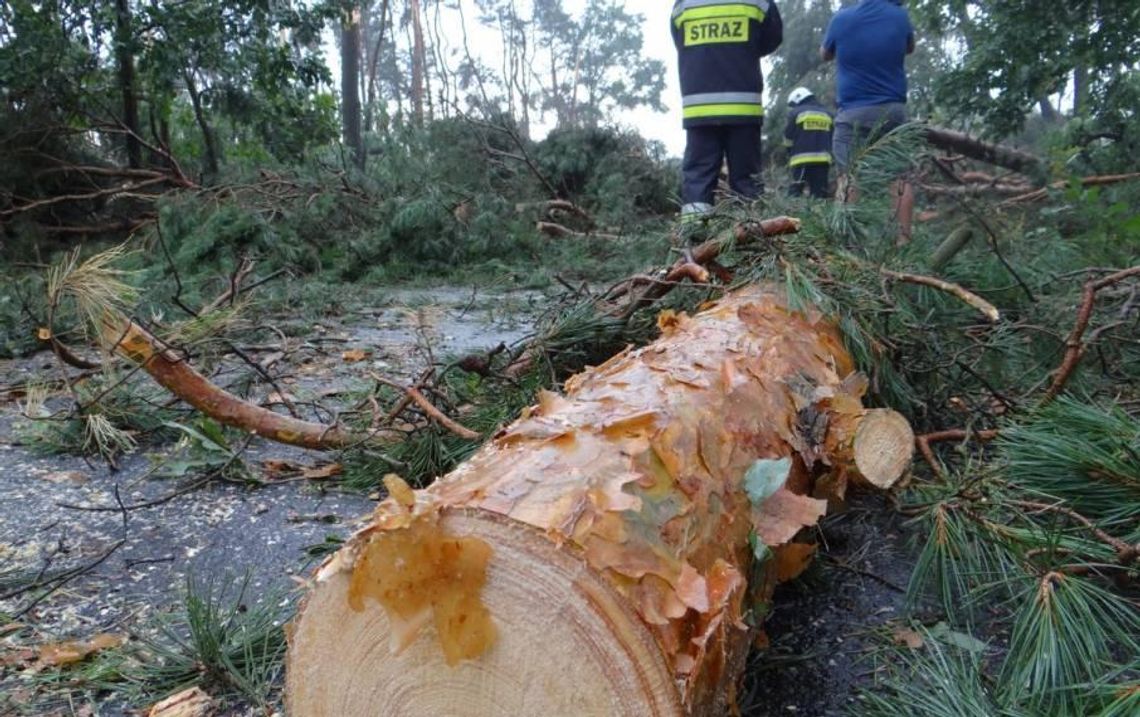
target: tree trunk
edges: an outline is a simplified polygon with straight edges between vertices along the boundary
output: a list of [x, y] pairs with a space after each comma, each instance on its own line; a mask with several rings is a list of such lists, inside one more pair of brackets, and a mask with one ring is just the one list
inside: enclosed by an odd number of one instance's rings
[[195, 118], [203, 137], [205, 170], [206, 175], [215, 178], [219, 171], [220, 161], [220, 151], [218, 147], [214, 130], [207, 120], [201, 101], [201, 95], [196, 86], [191, 70], [185, 70], [183, 76], [191, 102]]
[[376, 95], [378, 62], [383, 46], [383, 38], [387, 23], [387, 18], [390, 0], [383, 0], [379, 16], [379, 26], [376, 31], [376, 38], [368, 59], [369, 66], [367, 80], [364, 115], [364, 128], [368, 131], [375, 131], [373, 115], [375, 107]]
[[694, 317], [662, 312], [660, 339], [645, 348], [628, 351], [567, 381], [566, 397], [548, 393], [464, 464], [426, 490], [414, 492], [392, 475], [384, 478], [390, 493], [364, 529], [322, 567], [291, 631], [286, 693], [291, 716], [316, 715], [724, 715], [730, 711], [753, 631], [778, 580], [796, 575], [815, 549], [791, 539], [825, 513], [828, 497], [842, 496], [850, 476], [889, 487], [908, 466], [914, 439], [904, 418], [888, 410], [864, 411], [859, 400], [865, 387], [834, 328], [818, 318], [790, 312], [773, 291], [750, 286], [712, 304]]
[[1059, 119], [1058, 114], [1048, 97], [1041, 97], [1038, 101], [1039, 110], [1043, 119], [1047, 122], [1054, 123]]
[[424, 92], [425, 52], [423, 34], [420, 16], [420, 0], [410, 0], [410, 7], [413, 35], [412, 78], [412, 96], [414, 121], [417, 126], [422, 126], [424, 119]]
[[1040, 159], [1033, 155], [1004, 145], [988, 143], [960, 132], [933, 126], [926, 129], [927, 141], [932, 145], [949, 151], [956, 152], [976, 160], [1003, 167], [1025, 174], [1032, 174], [1040, 169]]
[[1087, 114], [1087, 107], [1088, 103], [1090, 78], [1088, 66], [1082, 64], [1075, 67], [1073, 71], [1073, 109], [1072, 113], [1074, 117], [1081, 116]]
[[136, 170], [142, 166], [142, 147], [139, 140], [140, 134], [139, 116], [132, 45], [133, 39], [131, 14], [128, 0], [116, 0], [116, 12], [115, 51], [117, 58], [119, 85], [122, 98], [123, 115], [122, 120], [128, 132], [125, 143], [129, 167]]
[[342, 135], [344, 144], [351, 152], [353, 165], [363, 169], [365, 160], [361, 122], [360, 93], [359, 89], [361, 36], [360, 25], [360, 7], [355, 5], [349, 12], [341, 29], [341, 83], [342, 105]]

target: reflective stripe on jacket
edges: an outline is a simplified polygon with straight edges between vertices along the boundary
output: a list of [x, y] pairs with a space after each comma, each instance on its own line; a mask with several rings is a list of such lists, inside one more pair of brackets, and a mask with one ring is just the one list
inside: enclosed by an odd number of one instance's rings
[[790, 146], [788, 166], [793, 167], [808, 164], [831, 163], [831, 149], [834, 119], [834, 115], [814, 101], [810, 100], [790, 109], [785, 132], [785, 144]]
[[671, 31], [677, 51], [682, 97], [683, 125], [687, 128], [699, 125], [761, 123], [763, 114], [762, 94], [763, 86], [758, 59], [775, 51], [782, 41], [782, 23], [775, 2], [768, 0], [743, 0], [736, 2], [721, 0], [676, 0], [671, 14]]

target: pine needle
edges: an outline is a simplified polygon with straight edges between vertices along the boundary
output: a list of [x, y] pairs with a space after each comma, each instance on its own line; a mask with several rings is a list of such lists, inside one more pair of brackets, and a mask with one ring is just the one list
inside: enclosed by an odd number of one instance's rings
[[1022, 702], [1037, 714], [1054, 714], [1077, 696], [1073, 693], [1083, 685], [1097, 682], [1113, 665], [1113, 657], [1118, 654], [1133, 655], [1140, 654], [1140, 612], [1126, 599], [1102, 588], [1090, 580], [1079, 576], [1052, 571], [1034, 581], [1025, 581], [1020, 599], [1022, 606], [1015, 622], [1001, 676], [1005, 696], [1012, 703]]
[[1093, 403], [1062, 396], [1035, 413], [1027, 421], [1005, 428], [996, 442], [1005, 460], [1009, 479], [1031, 490], [1066, 501], [1069, 506], [1090, 519], [1135, 526], [1140, 516], [1140, 423], [1116, 407], [1102, 408]]
[[106, 325], [119, 326], [124, 321], [128, 303], [136, 298], [136, 291], [122, 279], [130, 272], [115, 268], [115, 264], [130, 254], [124, 243], [80, 261], [80, 247], [73, 250], [60, 262], [49, 269], [47, 277], [47, 289], [50, 305], [57, 310], [69, 301], [74, 303], [75, 311], [86, 326], [94, 328], [97, 336], [102, 336]]
[[964, 650], [959, 650], [941, 643], [928, 630], [918, 630], [923, 640], [919, 651], [896, 652], [888, 668], [888, 676], [878, 690], [864, 692], [860, 695], [859, 708], [851, 713], [870, 717], [995, 717], [1021, 714], [1000, 709], [985, 685], [980, 658]]

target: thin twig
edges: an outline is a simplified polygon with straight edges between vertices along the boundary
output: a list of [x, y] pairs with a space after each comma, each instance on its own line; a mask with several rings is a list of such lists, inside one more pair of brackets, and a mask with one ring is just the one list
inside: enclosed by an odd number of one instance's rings
[[245, 363], [257, 372], [276, 392], [280, 399], [280, 403], [287, 409], [291, 416], [300, 419], [299, 415], [294, 404], [266, 368], [253, 359], [235, 344], [229, 340], [225, 340], [224, 344]]
[[9, 621], [14, 621], [26, 614], [33, 608], [48, 597], [58, 591], [61, 587], [75, 578], [93, 569], [105, 561], [127, 542], [125, 538], [116, 543], [96, 559], [87, 564], [64, 572], [50, 579], [41, 585], [28, 587], [28, 590], [54, 583], [50, 588], [42, 593], [16, 612], [7, 616]]
[[117, 484], [114, 490], [117, 506], [84, 506], [60, 502], [55, 503], [58, 507], [85, 512], [112, 512], [119, 511], [123, 513], [125, 525], [127, 511], [149, 508], [164, 504], [182, 495], [187, 494], [207, 485], [211, 480], [221, 475], [240, 458], [252, 440], [252, 435], [246, 437], [241, 447], [234, 451], [224, 463], [214, 468], [198, 479], [183, 487], [158, 498], [149, 501], [128, 505], [123, 504], [119, 496]]
[[851, 565], [834, 557], [826, 554], [822, 556], [829, 564], [854, 574], [870, 578], [899, 593], [905, 594], [908, 591], [903, 587], [886, 578], [869, 571]]
[[1079, 523], [1086, 528], [1100, 540], [1114, 549], [1117, 553], [1118, 558], [1122, 564], [1127, 564], [1140, 557], [1140, 544], [1131, 545], [1099, 528], [1092, 520], [1071, 509], [1056, 503], [1042, 503], [1033, 501], [1017, 500], [1010, 500], [1011, 504], [1031, 510], [1042, 512], [1055, 512], [1066, 516]]
[[436, 408], [420, 391], [413, 387], [406, 387], [396, 382], [378, 375], [373, 372], [369, 372], [370, 377], [379, 383], [396, 389], [403, 392], [431, 418], [452, 432], [461, 437], [470, 440], [477, 440], [481, 438], [480, 434], [458, 423]]

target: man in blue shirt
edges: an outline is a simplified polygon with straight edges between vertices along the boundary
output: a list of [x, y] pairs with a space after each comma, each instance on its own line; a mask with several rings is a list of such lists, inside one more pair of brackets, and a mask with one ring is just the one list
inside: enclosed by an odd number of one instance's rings
[[[909, 17], [900, 0], [861, 0], [856, 4], [839, 10], [830, 20], [820, 52], [824, 61], [837, 60], [838, 113], [836, 117], [833, 142], [833, 154], [840, 176], [839, 198], [843, 201], [855, 201], [855, 189], [849, 185], [846, 175], [854, 148], [873, 141], [907, 121], [906, 106], [907, 83], [904, 64], [905, 56], [915, 50], [915, 36]], [[899, 244], [909, 242], [914, 191], [908, 182], [900, 181], [894, 185], [894, 210], [899, 223]]]

